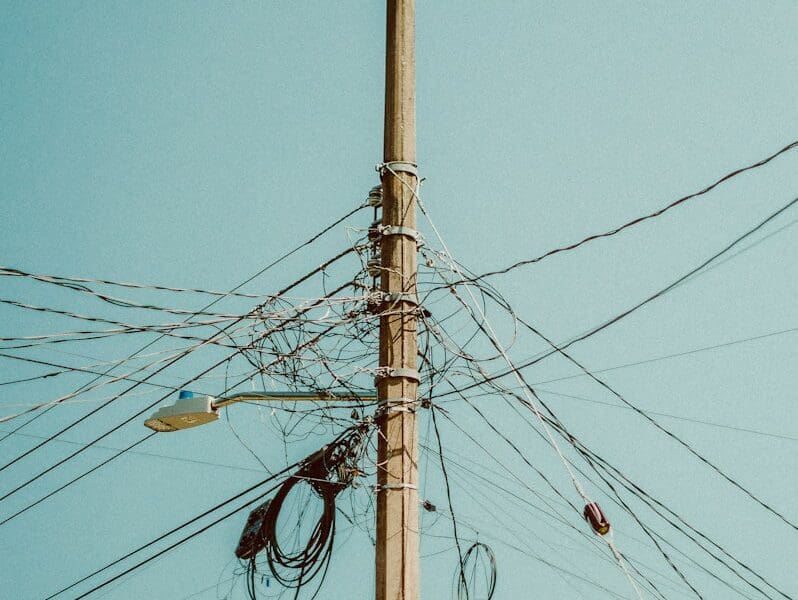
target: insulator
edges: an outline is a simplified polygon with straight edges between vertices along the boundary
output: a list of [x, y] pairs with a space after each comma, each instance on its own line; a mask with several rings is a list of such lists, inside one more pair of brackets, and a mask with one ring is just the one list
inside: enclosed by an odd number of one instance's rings
[[370, 242], [374, 243], [380, 239], [380, 232], [381, 220], [377, 219], [370, 226], [368, 230], [368, 237]]
[[368, 205], [376, 208], [382, 206], [382, 201], [383, 197], [382, 190], [382, 184], [372, 187], [368, 194], [367, 201]]
[[372, 277], [376, 277], [380, 275], [381, 271], [381, 260], [379, 256], [374, 256], [368, 260], [367, 265], [367, 269], [368, 275]]
[[583, 515], [595, 532], [600, 535], [606, 535], [610, 529], [610, 524], [597, 503], [594, 502], [586, 504]]

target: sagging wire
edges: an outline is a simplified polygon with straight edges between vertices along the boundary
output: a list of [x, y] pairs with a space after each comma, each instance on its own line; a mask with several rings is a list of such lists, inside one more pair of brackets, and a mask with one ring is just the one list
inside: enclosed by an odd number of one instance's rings
[[[552, 445], [568, 473], [577, 492], [585, 502], [586, 508], [586, 518], [597, 504], [591, 500], [581, 483], [576, 476], [569, 462], [563, 454], [546, 421], [525, 386], [523, 391], [533, 411], [538, 418]], [[479, 304], [468, 282], [464, 286], [485, 327], [488, 334], [488, 338], [513, 372], [518, 380], [519, 385], [523, 383], [517, 370]], [[430, 225], [443, 250], [449, 259], [451, 268], [464, 280], [464, 275], [457, 264], [434, 223], [429, 216], [420, 197], [418, 188], [412, 188], [387, 165], [386, 168], [400, 183], [410, 189], [421, 211]], [[612, 539], [606, 539], [607, 544], [617, 559], [619, 567], [628, 580], [639, 600], [642, 600], [642, 593], [633, 578], [626, 563], [618, 552]], [[594, 530], [602, 535], [610, 531], [607, 523], [605, 532], [594, 526]]]
[[[302, 587], [321, 574], [322, 578], [314, 598], [320, 589], [330, 561], [336, 531], [336, 499], [343, 490], [352, 485], [361, 474], [360, 463], [365, 453], [367, 437], [373, 429], [373, 421], [367, 420], [346, 429], [333, 441], [302, 461], [300, 468], [282, 484], [275, 495], [263, 508], [262, 517], [256, 530], [251, 533], [246, 530], [237, 554], [248, 559], [248, 591], [251, 599], [256, 600], [254, 578], [258, 568], [256, 559], [259, 552], [263, 552], [269, 570], [276, 581], [284, 587], [296, 589], [295, 599]], [[322, 504], [321, 513], [304, 546], [300, 543], [298, 548], [287, 549], [279, 528], [279, 519], [290, 493], [299, 485], [306, 485]]]
[[[456, 600], [492, 600], [495, 591], [497, 572], [495, 555], [490, 547], [482, 542], [476, 541], [468, 548], [463, 556], [462, 563], [460, 568], [463, 573], [471, 568], [472, 576], [468, 578], [461, 576], [456, 587]], [[480, 561], [486, 561], [482, 566], [484, 579], [486, 583], [486, 589], [484, 595], [474, 596], [469, 592], [476, 587], [477, 573]]]
[[793, 141], [773, 154], [750, 165], [732, 171], [699, 191], [683, 196], [663, 207], [645, 215], [633, 219], [608, 231], [591, 235], [577, 242], [550, 250], [534, 258], [520, 261], [505, 268], [484, 273], [455, 283], [474, 282], [493, 276], [507, 273], [517, 268], [539, 262], [553, 255], [573, 250], [593, 241], [613, 236], [629, 228], [646, 221], [660, 216], [674, 208], [690, 200], [708, 193], [723, 183], [743, 173], [762, 167], [778, 157], [798, 147], [798, 141]]

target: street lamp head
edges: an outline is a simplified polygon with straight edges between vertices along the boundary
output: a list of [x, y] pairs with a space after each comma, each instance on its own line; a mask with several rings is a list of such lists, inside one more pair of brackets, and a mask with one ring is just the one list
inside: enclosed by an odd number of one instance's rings
[[285, 402], [308, 401], [314, 402], [342, 400], [346, 401], [371, 402], [377, 399], [375, 394], [355, 394], [346, 390], [335, 390], [300, 392], [290, 391], [264, 392], [254, 391], [237, 393], [220, 398], [206, 395], [198, 395], [184, 390], [180, 392], [178, 401], [172, 405], [160, 408], [145, 421], [145, 426], [157, 432], [168, 432], [195, 427], [217, 420], [219, 410], [234, 403], [259, 401], [270, 402]]
[[217, 420], [219, 416], [217, 411], [213, 406], [214, 397], [205, 395], [195, 395], [191, 392], [181, 391], [178, 400], [175, 404], [160, 408], [145, 422], [145, 426], [157, 432], [168, 432], [191, 428]]

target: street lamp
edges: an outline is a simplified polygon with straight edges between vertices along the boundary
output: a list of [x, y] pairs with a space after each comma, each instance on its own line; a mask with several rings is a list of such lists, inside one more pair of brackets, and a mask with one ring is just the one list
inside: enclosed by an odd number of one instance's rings
[[272, 392], [255, 391], [238, 393], [221, 398], [205, 395], [201, 395], [185, 390], [180, 390], [177, 402], [160, 408], [145, 421], [144, 425], [157, 432], [169, 432], [191, 428], [217, 420], [219, 417], [218, 410], [233, 403], [251, 401], [330, 401], [343, 400], [376, 401], [376, 394], [360, 395], [345, 391], [303, 392], [292, 392], [288, 391]]

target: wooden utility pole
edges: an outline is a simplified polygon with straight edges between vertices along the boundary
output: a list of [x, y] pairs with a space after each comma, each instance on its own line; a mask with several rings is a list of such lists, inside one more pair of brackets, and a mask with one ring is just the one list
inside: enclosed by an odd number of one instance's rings
[[384, 165], [381, 173], [383, 193], [381, 257], [381, 290], [387, 300], [382, 306], [387, 314], [380, 318], [380, 364], [382, 371], [377, 381], [377, 392], [383, 409], [379, 418], [377, 478], [376, 600], [419, 600], [419, 508], [417, 484], [418, 440], [415, 414], [418, 382], [416, 367], [416, 302], [417, 246], [414, 234], [416, 225], [414, 192], [418, 178], [414, 168], [416, 157], [415, 112], [415, 0], [387, 0], [386, 82], [384, 140]]

